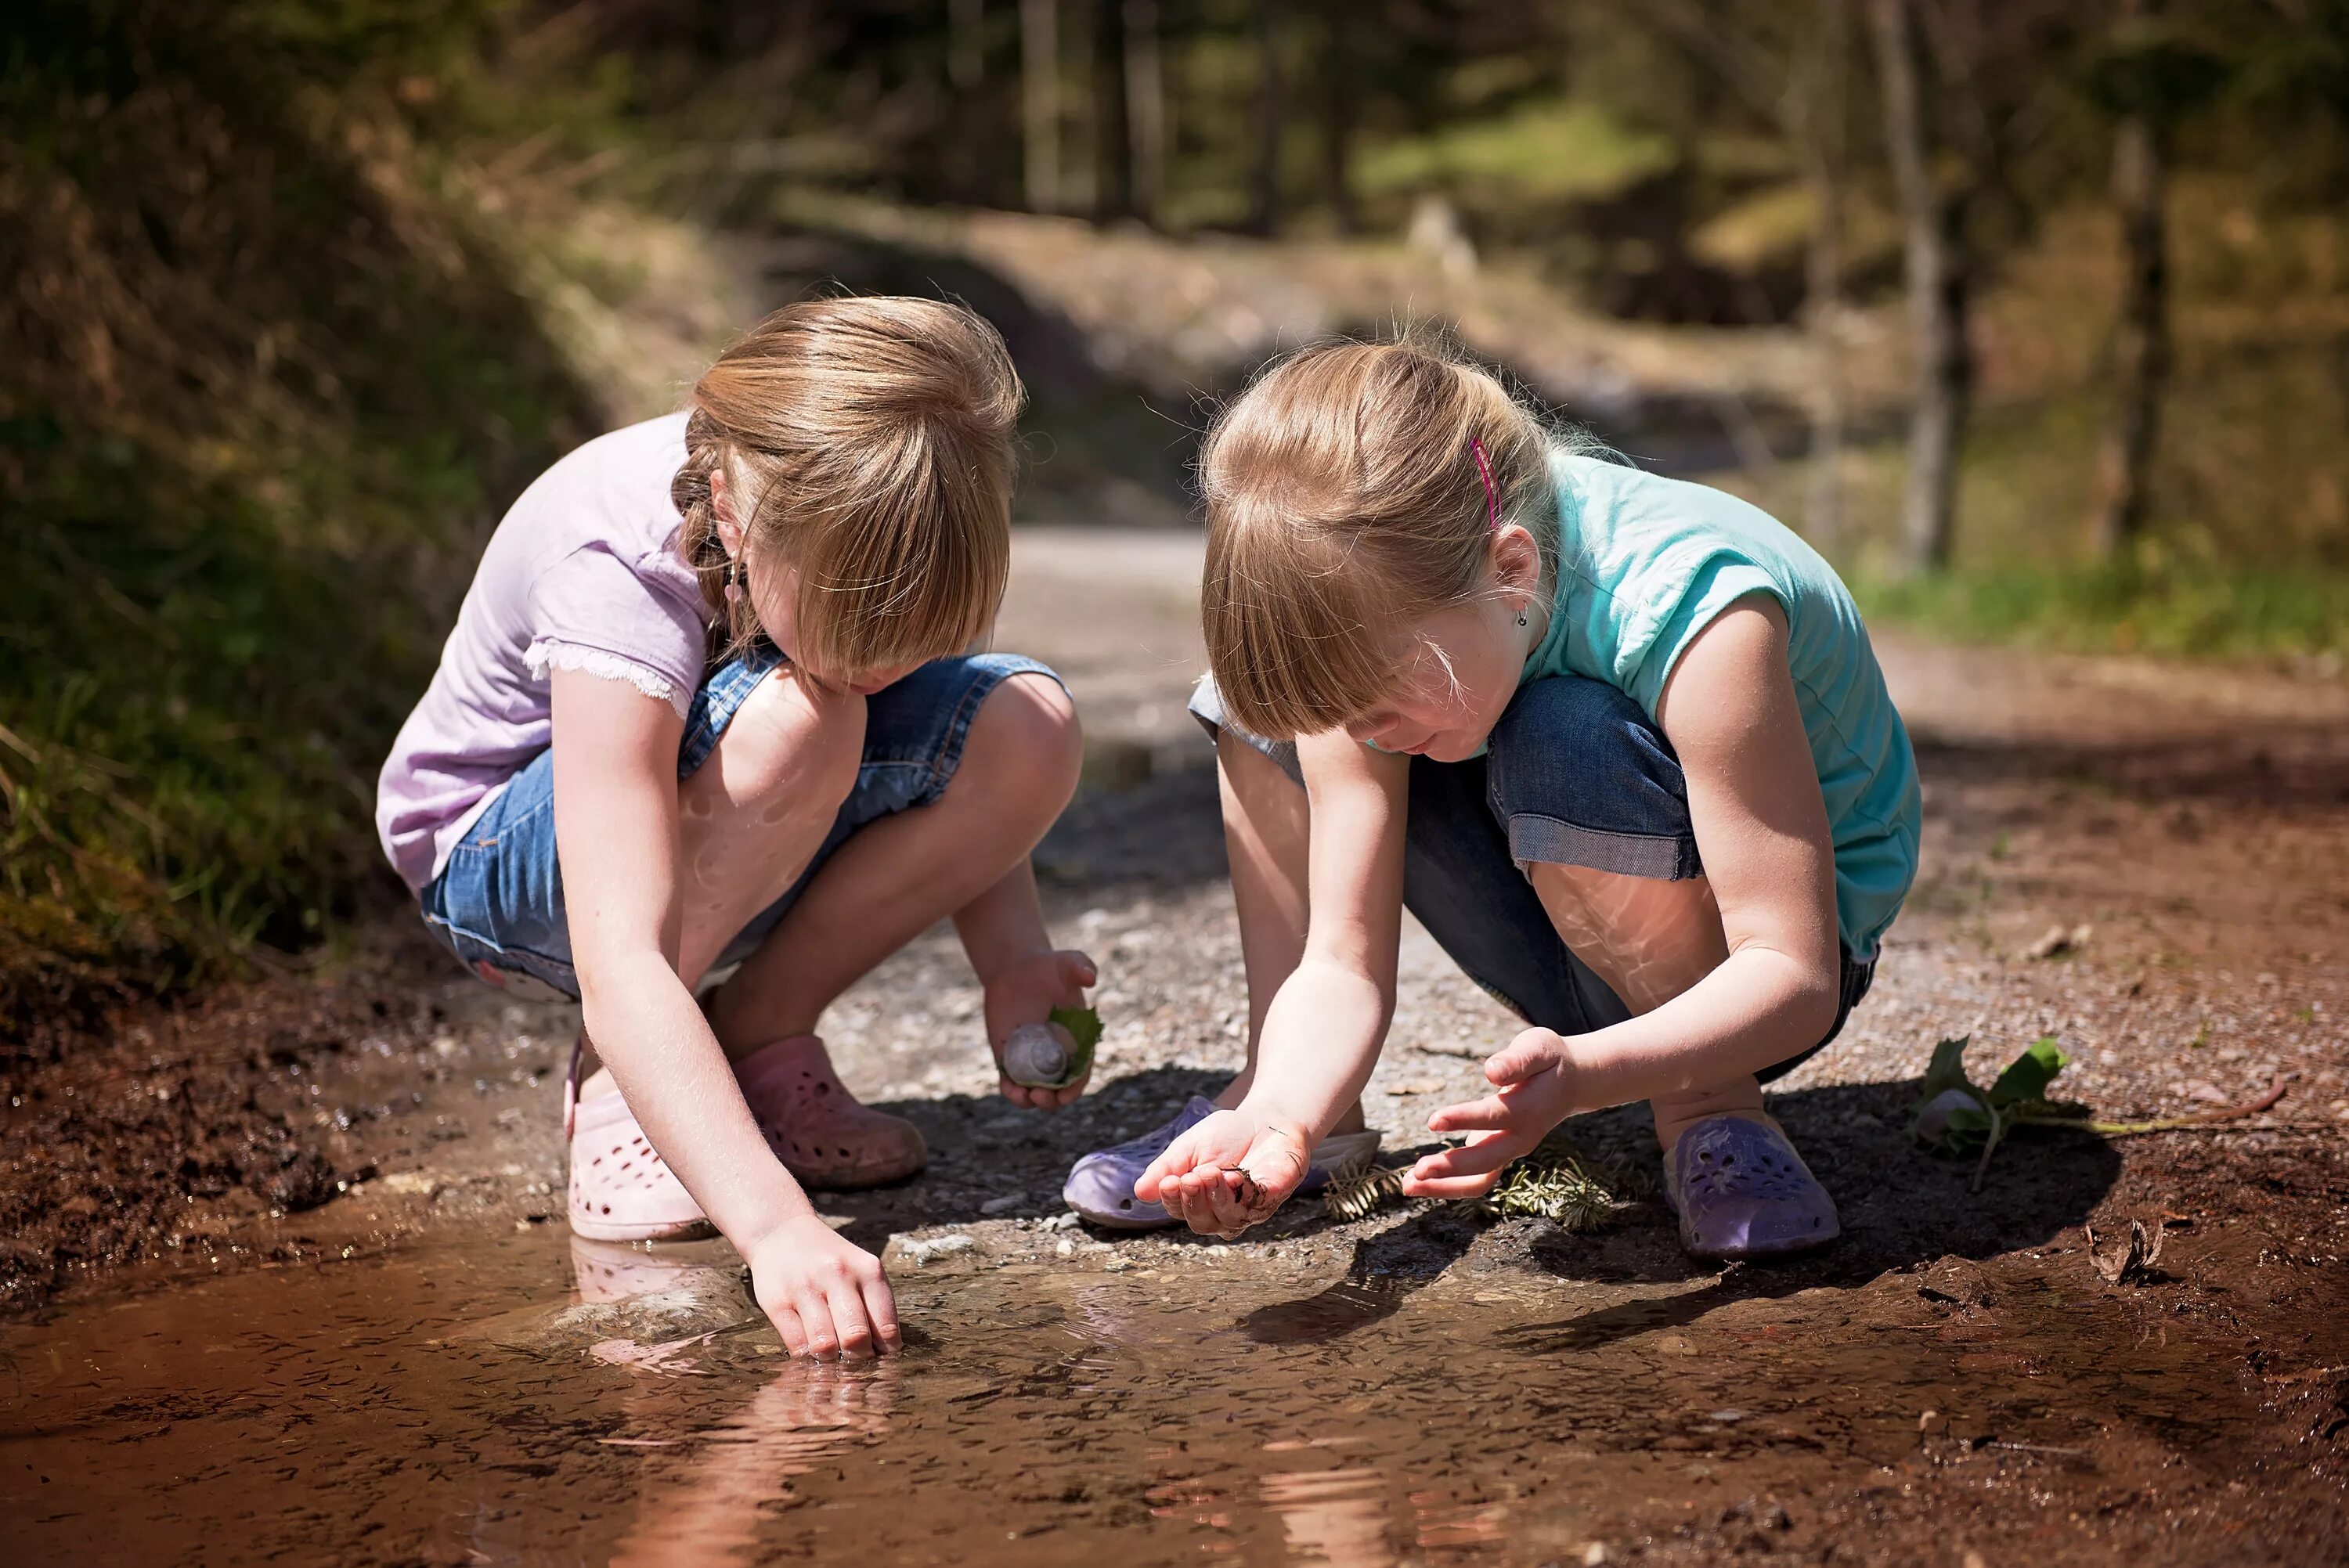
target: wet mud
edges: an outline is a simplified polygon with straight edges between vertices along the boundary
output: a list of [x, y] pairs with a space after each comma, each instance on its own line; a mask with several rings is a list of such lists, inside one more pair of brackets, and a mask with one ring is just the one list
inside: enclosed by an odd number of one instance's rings
[[[1192, 1253], [1191, 1267], [1066, 1271], [978, 1245], [901, 1279], [910, 1346], [879, 1364], [792, 1364], [743, 1294], [739, 1265], [719, 1243], [654, 1253], [538, 1233], [352, 1260], [254, 1270], [171, 1291], [136, 1293], [0, 1329], [0, 1509], [13, 1562], [573, 1563], [1154, 1563], [1208, 1560], [1336, 1564], [1752, 1561], [2315, 1563], [2342, 1555], [2336, 1476], [2279, 1439], [2278, 1394], [2218, 1345], [2219, 1325], [2098, 1287], [2071, 1249], [1980, 1264], [1954, 1258], [1837, 1290], [1758, 1269], [1681, 1276], [1632, 1238], [1533, 1238], [1499, 1226], [1430, 1253], [1421, 1232], [1455, 1222], [1434, 1210], [1388, 1220], [1342, 1269]], [[2172, 1250], [2189, 1274], [2230, 1273], [2230, 1240], [2185, 1236]]]

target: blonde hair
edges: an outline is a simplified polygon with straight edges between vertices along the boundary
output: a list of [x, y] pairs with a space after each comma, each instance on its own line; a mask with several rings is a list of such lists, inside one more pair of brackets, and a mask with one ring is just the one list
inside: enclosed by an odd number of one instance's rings
[[[1482, 589], [1495, 519], [1526, 527], [1540, 548], [1544, 582], [1555, 582], [1557, 528], [1546, 449], [1557, 434], [1491, 375], [1438, 341], [1412, 337], [1387, 343], [1339, 342], [1308, 348], [1269, 367], [1217, 418], [1202, 449], [1200, 470], [1208, 531], [1202, 620], [1213, 676], [1229, 718], [1242, 728], [1274, 738], [1339, 728], [1390, 698], [1403, 678], [1398, 634]], [[1491, 493], [1476, 459], [1479, 445], [1491, 475]]]
[[728, 563], [712, 502], [711, 475], [724, 465], [744, 552], [798, 572], [792, 657], [828, 672], [861, 672], [923, 662], [968, 646], [986, 633], [1009, 580], [1009, 505], [1023, 391], [999, 334], [964, 306], [909, 297], [843, 297], [801, 302], [776, 311], [726, 349], [690, 391], [686, 458], [670, 488], [683, 521], [678, 546], [734, 651], [759, 634], [748, 595], [724, 593]]

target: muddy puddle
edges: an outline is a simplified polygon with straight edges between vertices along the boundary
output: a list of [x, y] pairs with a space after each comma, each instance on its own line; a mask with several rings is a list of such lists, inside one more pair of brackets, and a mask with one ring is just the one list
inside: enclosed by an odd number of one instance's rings
[[[2233, 1374], [2179, 1338], [2130, 1326], [2109, 1301], [2034, 1276], [1992, 1284], [1973, 1265], [1775, 1295], [1764, 1274], [1596, 1285], [1526, 1271], [1332, 1277], [1195, 1248], [1195, 1264], [1120, 1271], [989, 1263], [981, 1248], [895, 1273], [914, 1342], [901, 1358], [846, 1367], [786, 1362], [720, 1243], [653, 1255], [536, 1233], [170, 1285], [0, 1327], [0, 1514], [10, 1562], [1154, 1563], [1200, 1560], [1373, 1565], [1623, 1561], [1723, 1547], [1807, 1551], [1911, 1519], [1909, 1552], [1844, 1551], [1837, 1560], [1951, 1561], [1971, 1542], [2049, 1545], [2045, 1526], [2228, 1470]], [[2209, 1562], [2171, 1519], [2132, 1558]], [[2235, 1533], [2225, 1558], [2292, 1560], [2281, 1542]]]

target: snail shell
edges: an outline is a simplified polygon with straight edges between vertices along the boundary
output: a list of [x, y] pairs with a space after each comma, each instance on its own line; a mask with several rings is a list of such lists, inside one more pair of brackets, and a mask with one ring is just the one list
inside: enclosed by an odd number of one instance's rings
[[1982, 1109], [1981, 1101], [1975, 1094], [1966, 1088], [1951, 1088], [1938, 1095], [1920, 1109], [1915, 1120], [1915, 1134], [1919, 1140], [1929, 1144], [1940, 1141], [1950, 1131], [1950, 1118], [1954, 1112]]
[[1009, 1032], [1003, 1049], [1003, 1071], [1014, 1082], [1036, 1088], [1061, 1088], [1074, 1058], [1074, 1038], [1060, 1026], [1049, 1023], [1022, 1026]]

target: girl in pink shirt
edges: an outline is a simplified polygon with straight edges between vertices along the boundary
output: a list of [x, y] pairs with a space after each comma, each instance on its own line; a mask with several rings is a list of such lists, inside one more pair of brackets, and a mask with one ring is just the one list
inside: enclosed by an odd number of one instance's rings
[[[600, 1069], [566, 1089], [572, 1227], [595, 1239], [650, 1241], [719, 1229], [750, 1264], [756, 1295], [795, 1355], [895, 1348], [899, 1332], [881, 1265], [817, 1217], [802, 1188], [864, 1186], [912, 1175], [927, 1155], [913, 1125], [854, 1101], [812, 1030], [827, 1004], [938, 917], [951, 916], [985, 991], [985, 1024], [999, 1058], [1009, 1033], [1082, 1001], [1094, 967], [1046, 936], [1028, 855], [1074, 789], [1081, 746], [1070, 696], [1049, 668], [1014, 655], [966, 654], [988, 630], [1008, 578], [1012, 442], [1023, 394], [999, 336], [968, 309], [909, 297], [804, 302], [779, 311], [727, 350], [695, 386], [686, 412], [603, 436], [559, 461], [516, 501], [489, 546], [430, 687], [401, 732], [379, 780], [378, 830], [435, 934], [484, 979], [520, 993], [577, 998]], [[1014, 1103], [1055, 1109], [1084, 1088], [1031, 1088], [1003, 1080]]]

